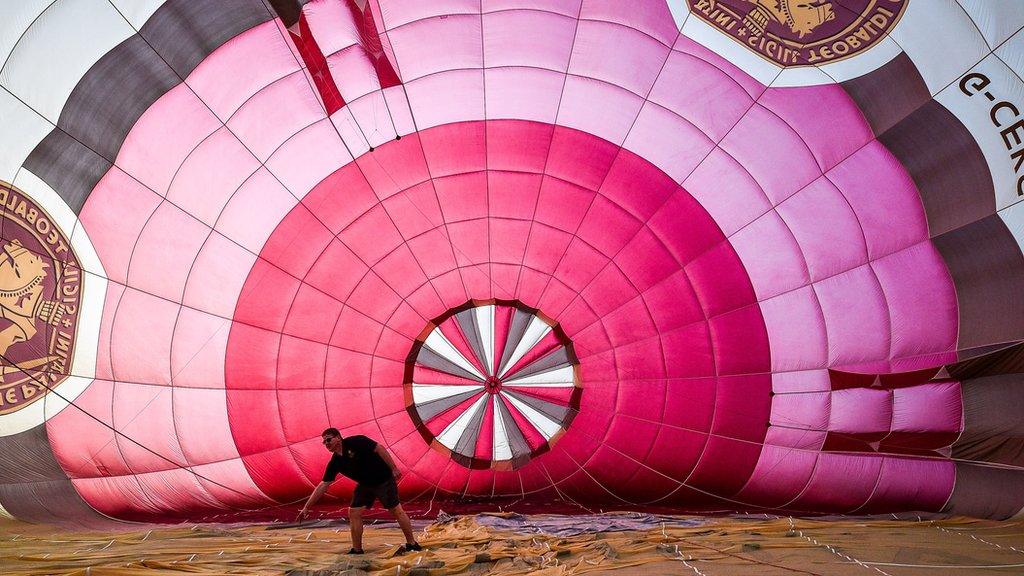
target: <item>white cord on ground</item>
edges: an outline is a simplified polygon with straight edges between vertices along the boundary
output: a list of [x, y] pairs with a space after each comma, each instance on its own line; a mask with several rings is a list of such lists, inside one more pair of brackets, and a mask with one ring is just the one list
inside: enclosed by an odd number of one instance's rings
[[1022, 550], [1012, 546], [1004, 546], [997, 543], [987, 541], [972, 534], [968, 534], [940, 526], [932, 522], [932, 527], [944, 532], [972, 538], [972, 539], [985, 544], [991, 546], [1001, 549], [1007, 549], [1019, 553], [1024, 554], [1024, 550]]
[[708, 576], [697, 568], [689, 563], [688, 560], [692, 561], [695, 559], [691, 556], [684, 556], [680, 550], [677, 543], [675, 546], [675, 552], [677, 559], [683, 563], [683, 565], [691, 569], [696, 574], [699, 576]]
[[790, 530], [794, 532], [801, 537], [817, 546], [822, 547], [834, 554], [850, 562], [868, 569], [874, 570], [885, 576], [893, 576], [875, 566], [869, 565], [874, 563], [866, 563], [856, 559], [838, 550], [830, 545], [821, 543], [815, 539], [805, 535], [802, 531], [795, 528], [795, 525], [792, 517], [788, 517], [788, 521], [790, 526]]

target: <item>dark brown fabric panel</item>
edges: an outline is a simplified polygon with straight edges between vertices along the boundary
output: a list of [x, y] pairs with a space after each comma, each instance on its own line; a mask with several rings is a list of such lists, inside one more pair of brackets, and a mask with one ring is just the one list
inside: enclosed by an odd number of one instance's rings
[[204, 58], [228, 40], [253, 27], [276, 17], [272, 10], [260, 0], [170, 0], [153, 14], [138, 33], [144, 38], [181, 78], [186, 78]]
[[61, 113], [57, 126], [110, 162], [114, 162], [124, 139], [138, 118], [161, 96], [181, 81], [177, 76], [140, 36], [133, 35], [102, 57], [89, 71], [75, 87]]
[[958, 349], [967, 349], [996, 344], [1010, 344], [1024, 339], [1024, 300], [1021, 296], [1021, 288], [1024, 284], [1024, 258], [1014, 238], [999, 216], [993, 214], [971, 224], [934, 238], [933, 242], [942, 255], [954, 281], [959, 309], [959, 328]]
[[296, 0], [267, 0], [273, 10], [282, 21], [285, 27], [289, 27], [297, 23], [301, 14], [302, 5]]
[[44, 424], [14, 435], [0, 437], [0, 452], [3, 456], [0, 460], [0, 484], [10, 484], [66, 478], [66, 475], [56, 461], [49, 446], [49, 442]]
[[931, 99], [927, 86], [910, 57], [901, 52], [898, 56], [880, 68], [857, 78], [841, 83], [841, 85], [856, 103], [865, 116], [875, 135], [882, 134], [912, 113]]
[[948, 109], [932, 99], [882, 134], [877, 137], [901, 162], [911, 175], [920, 192], [928, 220], [930, 235], [934, 237], [956, 229], [995, 213], [994, 187], [986, 161], [979, 147], [965, 126]]
[[962, 389], [964, 420], [964, 431], [952, 447], [953, 456], [962, 459], [1024, 466], [1024, 374], [1011, 374], [973, 379], [962, 382]]
[[1005, 374], [1015, 374], [1024, 373], [1024, 344], [1015, 344], [969, 349], [960, 349], [959, 356], [965, 359], [946, 367], [952, 378], [962, 380]]
[[60, 195], [76, 214], [80, 211], [92, 189], [113, 164], [103, 158], [59, 128], [54, 128], [29, 155], [23, 166], [44, 181]]
[[0, 506], [19, 519], [32, 522], [69, 522], [82, 525], [113, 522], [95, 511], [82, 500], [52, 453], [44, 424], [23, 432], [0, 438]]
[[982, 518], [1003, 519], [1011, 517], [1024, 507], [1024, 472], [1015, 470], [999, 469], [968, 464], [956, 463], [956, 481], [953, 493], [943, 511], [950, 514]]
[[120, 522], [100, 514], [86, 504], [76, 492], [70, 480], [62, 479], [19, 484], [0, 485], [0, 505], [15, 518], [27, 522], [76, 526], [91, 529], [110, 529]]

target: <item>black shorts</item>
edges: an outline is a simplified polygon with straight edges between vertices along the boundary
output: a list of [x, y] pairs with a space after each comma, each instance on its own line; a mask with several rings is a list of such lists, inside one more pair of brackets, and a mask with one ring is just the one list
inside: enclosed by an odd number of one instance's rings
[[355, 508], [360, 507], [371, 507], [375, 500], [379, 500], [382, 506], [386, 509], [390, 509], [399, 505], [398, 491], [396, 482], [393, 478], [379, 485], [371, 485], [357, 484], [352, 497], [351, 507]]

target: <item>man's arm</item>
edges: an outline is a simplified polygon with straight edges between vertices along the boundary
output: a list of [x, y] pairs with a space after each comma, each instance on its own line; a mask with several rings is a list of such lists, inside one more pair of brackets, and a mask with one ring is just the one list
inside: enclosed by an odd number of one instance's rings
[[296, 521], [303, 521], [308, 515], [309, 509], [320, 499], [330, 486], [331, 482], [322, 481], [314, 490], [310, 496], [302, 509], [298, 514]]
[[382, 445], [378, 443], [374, 450], [384, 461], [391, 470], [393, 475], [396, 480], [400, 479], [402, 475], [401, 471], [397, 467], [387, 450]]

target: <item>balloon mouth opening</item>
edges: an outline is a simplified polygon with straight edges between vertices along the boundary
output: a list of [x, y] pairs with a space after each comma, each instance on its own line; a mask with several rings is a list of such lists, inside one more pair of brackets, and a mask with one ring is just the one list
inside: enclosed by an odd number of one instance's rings
[[582, 389], [579, 376], [579, 364], [571, 341], [556, 321], [519, 301], [490, 300], [478, 301], [472, 300], [432, 320], [414, 343], [406, 362], [405, 392], [407, 412], [426, 443], [467, 468], [505, 470], [518, 468], [549, 450], [564, 434], [579, 411]]

